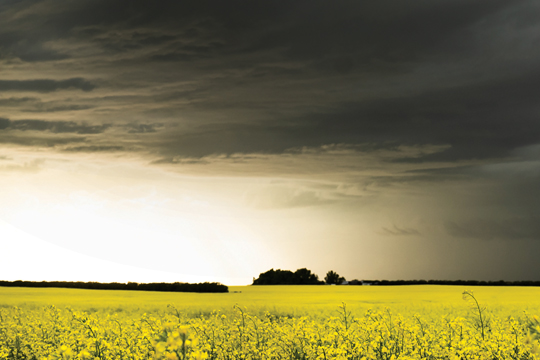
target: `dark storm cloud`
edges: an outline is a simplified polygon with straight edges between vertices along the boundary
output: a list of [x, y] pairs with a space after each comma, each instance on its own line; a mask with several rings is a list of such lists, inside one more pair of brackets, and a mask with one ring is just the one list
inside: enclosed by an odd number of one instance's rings
[[536, 103], [540, 95], [540, 72], [516, 78], [488, 81], [478, 85], [457, 86], [449, 89], [343, 104], [334, 111], [311, 113], [299, 117], [275, 120], [272, 124], [240, 124], [228, 123], [203, 127], [170, 141], [167, 145], [171, 150], [192, 155], [202, 155], [219, 152], [227, 153], [256, 151], [281, 152], [300, 144], [304, 146], [317, 146], [334, 143], [378, 143], [382, 146], [390, 146], [398, 144], [450, 144], [451, 148], [441, 153], [431, 154], [428, 158], [402, 159], [398, 161], [452, 160], [476, 158], [506, 157], [514, 148], [540, 143], [540, 109]]
[[99, 134], [104, 132], [111, 126], [110, 124], [94, 125], [81, 124], [68, 121], [56, 121], [34, 120], [17, 120], [13, 121], [4, 118], [0, 118], [0, 130], [4, 130], [37, 131], [45, 131], [53, 133], [66, 133], [89, 134]]
[[537, 104], [537, 100], [540, 96], [540, 72], [518, 78], [490, 81], [480, 85], [457, 87], [446, 90], [428, 92], [410, 96], [395, 97], [345, 105], [338, 113], [320, 114], [313, 114], [309, 117], [314, 120], [306, 125], [306, 133], [325, 134], [324, 138], [334, 142], [353, 142], [384, 141], [405, 144], [431, 143], [453, 145], [446, 152], [429, 155], [432, 160], [453, 160], [465, 158], [481, 158], [506, 156], [515, 148], [540, 142], [540, 109]]
[[[172, 61], [189, 61], [199, 57], [203, 58], [236, 54], [248, 55], [271, 50], [280, 52], [269, 55], [279, 55], [284, 59], [302, 61], [315, 61], [310, 65], [318, 69], [324, 68], [339, 73], [348, 73], [360, 66], [366, 67], [371, 71], [375, 69], [387, 70], [386, 66], [409, 60], [416, 60], [419, 55], [439, 49], [444, 41], [452, 42], [456, 33], [486, 16], [508, 5], [502, 1], [481, 1], [472, 3], [465, 1], [448, 1], [438, 2], [420, 1], [409, 3], [396, 2], [388, 3], [348, 1], [329, 5], [321, 1], [303, 1], [297, 2], [277, 1], [269, 3], [255, 2], [234, 2], [222, 3], [209, 1], [183, 3], [167, 2], [144, 7], [145, 15], [140, 14], [143, 10], [141, 4], [136, 2], [131, 8], [134, 14], [140, 13], [126, 22], [126, 28], [147, 26], [159, 22], [163, 28], [179, 30], [172, 50], [153, 56], [158, 59]], [[252, 66], [239, 59], [235, 62], [229, 61], [221, 65], [225, 67]], [[140, 40], [130, 35], [127, 40], [134, 47], [140, 46]], [[114, 46], [116, 39], [111, 39], [111, 48], [122, 50], [127, 46]], [[167, 37], [160, 42], [171, 42], [173, 38]]]
[[164, 158], [197, 157], [208, 155], [258, 152], [281, 153], [293, 148], [316, 147], [328, 144], [378, 144], [382, 146], [425, 144], [450, 145], [444, 152], [399, 161], [453, 160], [504, 157], [516, 148], [540, 142], [539, 110], [536, 101], [540, 93], [539, 51], [531, 45], [540, 41], [535, 20], [540, 19], [540, 7], [533, 1], [419, 1], [410, 2], [395, 1], [385, 2], [347, 1], [332, 4], [322, 1], [223, 2], [211, 1], [164, 1], [157, 3], [142, 1], [86, 1], [55, 3], [44, 1], [17, 2], [0, 8], [0, 53], [11, 59], [52, 62], [70, 58], [81, 73], [67, 80], [1, 80], [0, 90], [52, 92], [69, 88], [91, 91], [97, 86], [86, 78], [96, 69], [107, 69], [108, 79], [98, 83], [109, 94], [83, 103], [58, 101], [45, 105], [20, 100], [19, 106], [34, 112], [44, 112], [94, 109], [94, 115], [128, 123], [128, 135], [159, 133], [159, 139], [142, 144]]
[[[536, 100], [540, 88], [538, 71], [522, 69], [524, 73], [498, 72], [478, 81], [470, 81], [442, 86], [422, 83], [422, 75], [417, 79], [411, 77], [407, 87], [394, 96], [391, 86], [385, 95], [379, 97], [347, 95], [348, 101], [338, 101], [326, 107], [322, 104], [298, 104], [303, 113], [285, 114], [279, 112], [280, 105], [289, 90], [285, 89], [283, 97], [270, 90], [268, 106], [263, 97], [247, 93], [244, 98], [235, 97], [235, 89], [230, 87], [231, 93], [225, 94], [223, 103], [211, 98], [199, 102], [199, 109], [222, 111], [223, 123], [196, 128], [189, 132], [170, 136], [163, 141], [164, 152], [200, 156], [208, 154], [258, 151], [279, 152], [298, 146], [318, 146], [331, 143], [393, 142], [397, 144], [435, 143], [453, 145], [446, 153], [431, 156], [433, 160], [453, 160], [467, 158], [487, 158], [504, 156], [514, 148], [540, 141]], [[209, 19], [220, 20], [200, 25], [204, 30], [222, 39], [208, 60], [200, 62], [210, 70], [246, 66], [246, 76], [238, 80], [240, 86], [273, 77], [290, 82], [292, 87], [299, 86], [294, 80], [308, 76], [329, 76], [327, 96], [332, 98], [332, 91], [341, 91], [330, 79], [331, 71], [349, 72], [353, 80], [360, 73], [375, 74], [384, 82], [394, 75], [409, 72], [425, 63], [441, 61], [447, 56], [463, 60], [463, 67], [470, 66], [468, 55], [478, 56], [477, 46], [484, 46], [475, 42], [473, 25], [510, 5], [504, 2], [485, 2], [475, 3], [459, 2], [420, 2], [398, 6], [386, 21], [382, 20], [387, 12], [386, 5], [348, 3], [330, 10], [318, 3], [305, 9], [311, 16], [297, 17], [299, 9], [295, 6], [278, 6], [264, 15], [255, 11], [252, 17], [230, 25], [226, 14], [205, 13]], [[297, 72], [284, 79], [279, 66], [263, 68], [262, 63], [230, 59], [231, 54], [243, 54], [247, 57], [270, 50], [268, 63], [290, 62], [298, 64]], [[264, 122], [250, 123], [242, 116], [236, 121], [238, 108], [258, 107]], [[171, 61], [189, 62], [194, 54], [205, 57], [208, 50], [195, 49], [178, 53], [187, 58], [170, 57]], [[274, 27], [258, 28], [256, 20], [280, 19]], [[214, 34], [211, 27], [218, 24], [226, 29], [222, 34]], [[339, 83], [349, 89], [352, 80], [344, 78]], [[239, 29], [249, 29], [249, 36], [235, 33]], [[371, 60], [362, 59], [370, 53]], [[519, 16], [514, 14], [511, 22]], [[298, 23], [288, 22], [294, 18]]]
[[[5, 14], [6, 20], [18, 10], [26, 12], [22, 21], [11, 21], [14, 29], [2, 31], [2, 46], [24, 60], [24, 54], [34, 51], [48, 61], [59, 55], [46, 54], [43, 48], [48, 41], [71, 38], [93, 42], [107, 51], [120, 53], [131, 52], [145, 48], [152, 49], [150, 58], [178, 62], [206, 59], [201, 65], [207, 69], [246, 68], [258, 69], [266, 67], [266, 76], [274, 76], [269, 64], [284, 61], [297, 61], [304, 67], [341, 74], [354, 72], [399, 71], [410, 68], [409, 61], [418, 61], [428, 54], [439, 53], [443, 56], [459, 50], [463, 52], [475, 50], [471, 40], [458, 37], [469, 26], [481, 20], [490, 14], [510, 5], [505, 1], [419, 1], [404, 3], [396, 1], [382, 3], [376, 2], [345, 1], [331, 5], [322, 1], [227, 2], [207, 1], [189, 2], [163, 1], [154, 4], [143, 1], [81, 1], [76, 4], [65, 2], [62, 11], [36, 6], [33, 12], [26, 8], [36, 2], [21, 3]], [[255, 60], [248, 56], [258, 54], [266, 57]], [[78, 54], [63, 54], [67, 57]], [[40, 57], [35, 54], [33, 61]]]
[[4, 92], [21, 91], [42, 92], [46, 93], [66, 89], [77, 89], [85, 91], [90, 91], [94, 89], [95, 85], [88, 81], [82, 78], [71, 78], [66, 80], [37, 79], [33, 80], [0, 80], [0, 91]]

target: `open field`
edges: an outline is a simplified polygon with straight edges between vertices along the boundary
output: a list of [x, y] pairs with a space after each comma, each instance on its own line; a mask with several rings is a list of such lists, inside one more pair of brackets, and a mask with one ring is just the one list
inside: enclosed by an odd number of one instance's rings
[[228, 311], [237, 304], [248, 309], [251, 313], [272, 312], [288, 314], [296, 316], [325, 314], [333, 311], [344, 302], [351, 311], [362, 313], [369, 308], [380, 309], [388, 307], [397, 312], [404, 313], [414, 312], [426, 315], [431, 311], [443, 309], [450, 313], [462, 315], [469, 310], [462, 298], [463, 290], [472, 290], [482, 304], [502, 316], [518, 315], [524, 311], [540, 314], [540, 287], [473, 287], [418, 285], [414, 286], [231, 286], [228, 293], [214, 293], [208, 294], [131, 291], [36, 288], [0, 288], [0, 306], [13, 306], [26, 307], [34, 309], [52, 305], [62, 308], [67, 306], [86, 311], [160, 312], [166, 310], [169, 303], [189, 314], [197, 314], [215, 310]]
[[382, 359], [386, 360], [407, 359], [517, 359], [540, 359], [540, 323], [535, 314], [540, 314], [540, 289], [527, 287], [472, 287], [474, 297], [463, 294], [463, 288], [454, 286], [421, 286], [260, 286], [230, 287], [230, 293], [209, 294], [63, 289], [0, 288], [0, 359], [108, 359], [305, 359]]

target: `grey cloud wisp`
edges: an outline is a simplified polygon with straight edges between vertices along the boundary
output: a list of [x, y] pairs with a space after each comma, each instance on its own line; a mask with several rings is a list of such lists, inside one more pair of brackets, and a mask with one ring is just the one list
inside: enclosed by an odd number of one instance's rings
[[84, 91], [92, 91], [96, 86], [82, 78], [70, 78], [72, 79], [62, 80], [39, 79], [33, 80], [0, 80], [0, 92], [28, 91], [33, 92], [50, 92], [65, 89], [78, 89]]
[[13, 121], [4, 118], [0, 118], [0, 130], [10, 130], [33, 131], [47, 131], [53, 133], [67, 133], [90, 134], [96, 134], [104, 132], [104, 131], [111, 126], [109, 124], [101, 125], [94, 125], [78, 124], [74, 122], [58, 121], [30, 120], [21, 120]]

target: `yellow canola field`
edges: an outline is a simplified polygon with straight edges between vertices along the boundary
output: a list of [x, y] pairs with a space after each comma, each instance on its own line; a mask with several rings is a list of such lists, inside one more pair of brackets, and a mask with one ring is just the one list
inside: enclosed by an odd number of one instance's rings
[[250, 286], [230, 288], [230, 294], [202, 294], [56, 289], [0, 288], [0, 359], [301, 359], [540, 359], [538, 337], [540, 330], [537, 314], [540, 307], [540, 289], [515, 287], [477, 287], [463, 294], [463, 288], [452, 286], [363, 287], [359, 286]]

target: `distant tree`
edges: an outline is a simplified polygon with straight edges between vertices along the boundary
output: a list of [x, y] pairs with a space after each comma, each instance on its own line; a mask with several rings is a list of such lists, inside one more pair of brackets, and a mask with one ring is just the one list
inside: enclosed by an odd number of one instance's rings
[[253, 285], [266, 285], [293, 284], [293, 280], [294, 274], [292, 271], [279, 269], [275, 270], [271, 269], [266, 272], [260, 274], [258, 278], [253, 280]]
[[328, 284], [341, 284], [344, 280], [345, 282], [345, 278], [340, 276], [340, 275], [335, 272], [331, 270], [326, 274], [324, 281]]
[[309, 270], [305, 268], [300, 268], [302, 269], [297, 269], [294, 274], [295, 283], [297, 284], [304, 285], [314, 285], [322, 283], [318, 278], [319, 277], [315, 274], [314, 274]]

